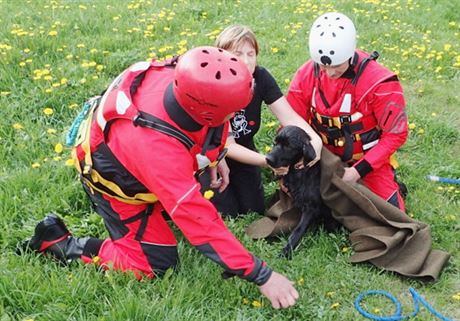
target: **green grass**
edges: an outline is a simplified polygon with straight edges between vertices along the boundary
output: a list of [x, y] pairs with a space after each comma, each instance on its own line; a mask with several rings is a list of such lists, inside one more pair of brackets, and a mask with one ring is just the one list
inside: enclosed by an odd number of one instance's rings
[[[319, 320], [365, 320], [354, 310], [353, 301], [362, 290], [375, 289], [389, 290], [402, 301], [405, 314], [413, 309], [407, 289], [412, 286], [440, 312], [451, 318], [460, 319], [459, 247], [459, 187], [427, 182], [424, 177], [429, 174], [460, 178], [460, 100], [459, 95], [460, 61], [460, 15], [455, 0], [349, 0], [324, 2], [319, 0], [281, 1], [142, 0], [130, 1], [0, 0], [0, 177], [0, 320]], [[321, 231], [306, 237], [293, 260], [288, 262], [276, 257], [285, 241], [250, 240], [244, 233], [244, 228], [257, 217], [250, 215], [240, 220], [228, 220], [228, 226], [250, 250], [296, 282], [300, 297], [297, 305], [287, 310], [274, 311], [253, 285], [239, 279], [221, 280], [220, 268], [203, 257], [179, 235], [181, 267], [177, 273], [168, 273], [163, 280], [136, 281], [133, 276], [114, 272], [103, 274], [95, 268], [78, 263], [65, 267], [33, 255], [20, 257], [14, 254], [15, 244], [32, 233], [34, 225], [46, 212], [54, 211], [62, 215], [75, 235], [107, 236], [100, 218], [92, 212], [72, 167], [66, 166], [70, 150], [55, 151], [56, 144], [62, 144], [67, 130], [85, 99], [102, 91], [116, 75], [131, 63], [153, 57], [162, 58], [182, 52], [194, 46], [212, 44], [215, 36], [230, 23], [249, 24], [257, 34], [261, 49], [259, 64], [268, 67], [285, 91], [296, 69], [309, 58], [306, 45], [309, 26], [319, 14], [331, 10], [345, 12], [357, 23], [360, 47], [381, 52], [380, 61], [398, 73], [405, 89], [411, 133], [407, 143], [398, 154], [400, 165], [399, 174], [410, 190], [407, 202], [408, 214], [431, 225], [434, 248], [448, 251], [453, 256], [438, 282], [426, 284], [400, 277], [367, 264], [349, 264], [350, 248], [346, 230], [332, 235]], [[277, 125], [271, 126], [273, 115], [265, 111], [263, 127], [257, 140], [261, 150], [270, 145]], [[387, 316], [394, 310], [390, 303], [379, 298], [368, 300], [367, 305], [371, 312], [377, 308]], [[267, 195], [276, 188], [269, 173], [265, 172]], [[415, 320], [434, 320], [423, 307]], [[53, 111], [50, 115], [43, 112], [47, 107]]]

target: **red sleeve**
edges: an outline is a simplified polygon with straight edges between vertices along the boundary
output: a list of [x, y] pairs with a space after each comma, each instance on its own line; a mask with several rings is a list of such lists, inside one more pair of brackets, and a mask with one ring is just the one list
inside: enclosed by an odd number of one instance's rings
[[200, 192], [200, 186], [193, 176], [194, 170], [194, 160], [189, 151], [176, 139], [146, 128], [134, 127], [130, 123], [122, 125], [128, 127], [118, 132], [134, 131], [136, 137], [124, 138], [123, 147], [126, 155], [136, 155], [134, 164], [123, 162], [130, 172], [144, 184], [150, 191], [156, 195], [164, 208], [187, 239], [205, 255], [225, 268], [230, 274], [234, 274], [259, 284], [264, 284], [271, 274], [271, 270], [260, 260], [247, 251], [244, 247], [227, 228], [212, 203], [203, 197]]
[[289, 87], [288, 92], [286, 97], [288, 101], [291, 106], [303, 119], [308, 120], [309, 115], [308, 110], [311, 105], [311, 95], [313, 88], [313, 84], [311, 84], [311, 80], [310, 67], [307, 63], [298, 69], [293, 78]]
[[376, 86], [372, 93], [369, 94], [364, 103], [373, 110], [373, 113], [377, 120], [377, 123], [382, 132], [378, 143], [371, 149], [364, 156], [355, 166], [359, 167], [361, 162], [366, 162], [374, 169], [380, 168], [384, 163], [388, 162], [389, 157], [399, 148], [405, 143], [408, 133], [407, 117], [405, 111], [405, 101], [403, 91], [399, 81], [395, 80], [382, 83]]

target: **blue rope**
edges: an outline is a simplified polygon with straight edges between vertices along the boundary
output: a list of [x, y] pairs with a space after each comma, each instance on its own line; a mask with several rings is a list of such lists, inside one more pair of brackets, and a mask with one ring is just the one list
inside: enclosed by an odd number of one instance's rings
[[88, 102], [85, 102], [82, 109], [75, 119], [74, 120], [66, 136], [66, 140], [65, 145], [68, 146], [73, 146], [75, 143], [78, 133], [79, 128], [82, 122], [85, 118], [89, 111], [92, 105]]
[[[426, 307], [430, 312], [438, 318], [444, 321], [455, 321], [452, 319], [450, 319], [437, 312], [415, 289], [411, 288], [409, 290], [412, 296], [414, 304], [414, 311], [410, 314], [406, 316], [402, 315], [401, 303], [391, 294], [385, 291], [379, 290], [370, 290], [359, 294], [355, 301], [355, 307], [361, 315], [369, 319], [379, 321], [399, 321], [408, 319], [413, 317], [418, 314], [420, 308], [419, 303]], [[372, 314], [365, 310], [361, 306], [361, 302], [363, 298], [370, 295], [382, 295], [386, 297], [392, 301], [396, 308], [394, 314], [390, 316], [380, 316]]]
[[426, 178], [431, 181], [445, 183], [449, 184], [453, 184], [460, 185], [460, 179], [447, 178], [443, 177], [436, 176], [432, 175], [427, 175]]

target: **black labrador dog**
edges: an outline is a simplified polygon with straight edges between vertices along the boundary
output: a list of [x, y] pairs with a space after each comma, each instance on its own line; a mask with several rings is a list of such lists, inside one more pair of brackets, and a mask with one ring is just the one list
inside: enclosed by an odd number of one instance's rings
[[323, 223], [328, 231], [337, 228], [338, 224], [332, 217], [330, 210], [323, 204], [320, 193], [320, 180], [321, 170], [319, 161], [310, 167], [306, 166], [317, 156], [310, 142], [312, 138], [303, 130], [296, 126], [286, 126], [280, 130], [275, 138], [274, 144], [271, 152], [267, 154], [266, 158], [267, 162], [272, 168], [289, 167], [289, 173], [282, 177], [284, 185], [293, 199], [294, 206], [299, 209], [300, 214], [300, 218], [299, 222], [290, 235], [287, 244], [283, 249], [281, 255], [285, 257], [290, 258], [294, 249], [297, 247], [308, 228]]

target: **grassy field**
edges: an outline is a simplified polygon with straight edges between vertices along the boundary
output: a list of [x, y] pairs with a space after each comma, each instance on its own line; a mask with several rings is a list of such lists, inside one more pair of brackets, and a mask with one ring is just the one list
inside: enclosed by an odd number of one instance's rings
[[[456, 0], [349, 0], [331, 1], [309, 0], [237, 1], [215, 0], [136, 0], [130, 1], [96, 0], [0, 0], [0, 251], [0, 320], [268, 320], [366, 320], [353, 308], [353, 301], [362, 290], [375, 289], [389, 290], [402, 301], [404, 313], [413, 311], [408, 288], [413, 287], [441, 313], [456, 320], [460, 319], [459, 187], [426, 181], [425, 176], [430, 174], [455, 178], [460, 178], [460, 13]], [[296, 282], [301, 298], [296, 306], [284, 311], [274, 311], [255, 287], [239, 279], [221, 280], [221, 268], [204, 258], [180, 236], [181, 270], [160, 280], [136, 281], [132, 275], [110, 272], [103, 274], [93, 267], [80, 264], [64, 267], [37, 256], [15, 256], [14, 250], [18, 242], [31, 234], [36, 222], [51, 210], [60, 213], [75, 235], [107, 236], [101, 220], [91, 211], [70, 161], [69, 149], [63, 146], [66, 132], [85, 99], [102, 91], [117, 74], [133, 62], [179, 54], [194, 46], [212, 44], [217, 34], [229, 24], [240, 23], [252, 26], [261, 44], [259, 63], [269, 68], [285, 91], [295, 71], [307, 58], [307, 37], [309, 28], [315, 17], [331, 10], [343, 12], [355, 20], [359, 35], [359, 46], [366, 50], [378, 50], [381, 54], [380, 62], [397, 72], [405, 88], [411, 133], [407, 143], [398, 154], [400, 164], [399, 175], [408, 186], [407, 208], [410, 215], [431, 225], [434, 248], [448, 251], [453, 256], [438, 282], [427, 284], [403, 278], [366, 264], [353, 265], [348, 262], [351, 251], [346, 231], [331, 235], [321, 232], [306, 237], [293, 260], [288, 262], [276, 257], [284, 242], [253, 241], [244, 235], [244, 228], [257, 217], [250, 215], [240, 220], [228, 220], [228, 226], [250, 250]], [[257, 139], [261, 150], [270, 145], [276, 125], [272, 114], [265, 112], [265, 125]], [[390, 315], [394, 309], [390, 302], [375, 298], [366, 303], [372, 313]], [[427, 310], [423, 308], [414, 320], [435, 320]], [[267, 194], [275, 186], [266, 172]]]

